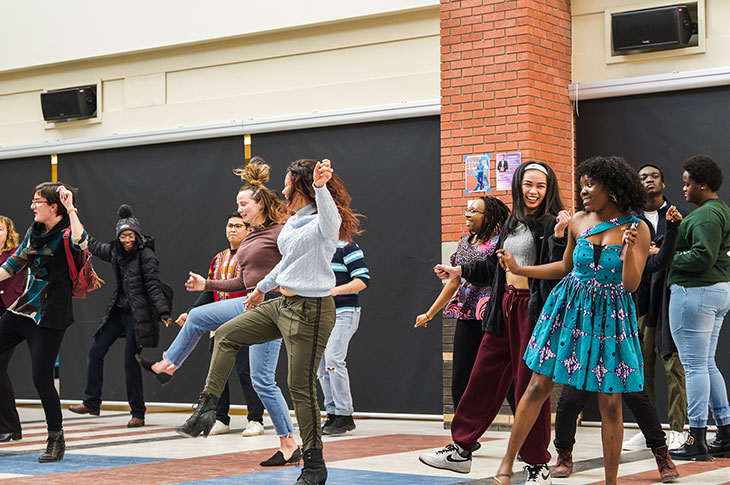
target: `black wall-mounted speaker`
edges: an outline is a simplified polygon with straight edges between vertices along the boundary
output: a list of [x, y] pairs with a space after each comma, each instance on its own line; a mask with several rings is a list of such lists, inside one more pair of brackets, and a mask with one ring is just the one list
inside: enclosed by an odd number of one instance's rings
[[686, 4], [677, 6], [665, 7], [612, 14], [612, 32], [613, 50], [617, 52], [632, 50], [653, 50], [679, 48], [687, 45], [693, 33], [696, 33], [697, 24], [692, 21]]
[[75, 119], [81, 119], [93, 117], [97, 112], [96, 86], [82, 86], [72, 88], [57, 90], [41, 93], [41, 101], [43, 116], [46, 121], [63, 121]]

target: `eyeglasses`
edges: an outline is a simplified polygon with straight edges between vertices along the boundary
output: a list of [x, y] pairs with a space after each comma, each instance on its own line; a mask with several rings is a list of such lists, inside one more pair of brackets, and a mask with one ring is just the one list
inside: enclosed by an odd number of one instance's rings
[[234, 224], [230, 223], [225, 226], [229, 229], [240, 229], [244, 227], [244, 224]]
[[41, 204], [48, 204], [48, 202], [47, 200], [37, 199], [32, 199], [31, 203], [31, 207], [34, 206]]
[[125, 235], [123, 234], [119, 236], [119, 240], [135, 240], [136, 238], [137, 237], [133, 234], [129, 235]]
[[485, 212], [484, 211], [480, 211], [473, 209], [469, 208], [465, 210], [464, 215], [467, 216], [473, 215], [478, 213], [481, 214], [485, 214]]

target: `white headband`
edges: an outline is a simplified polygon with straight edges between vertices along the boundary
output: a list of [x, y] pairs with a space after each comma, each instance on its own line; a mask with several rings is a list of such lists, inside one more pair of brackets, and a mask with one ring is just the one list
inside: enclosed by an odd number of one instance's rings
[[537, 170], [542, 172], [546, 175], [548, 175], [548, 173], [547, 169], [543, 166], [539, 164], [535, 163], [531, 163], [525, 167], [524, 171], [531, 170]]

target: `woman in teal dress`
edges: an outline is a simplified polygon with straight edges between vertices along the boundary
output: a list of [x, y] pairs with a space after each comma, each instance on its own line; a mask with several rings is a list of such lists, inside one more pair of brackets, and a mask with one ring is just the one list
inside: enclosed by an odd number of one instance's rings
[[[621, 393], [643, 390], [643, 361], [639, 342], [634, 303], [630, 295], [639, 285], [649, 249], [650, 235], [648, 226], [628, 212], [641, 210], [646, 196], [636, 172], [620, 157], [591, 157], [577, 167], [584, 210], [577, 213], [570, 222], [568, 244], [562, 261], [538, 266], [517, 266], [509, 251], [501, 250], [500, 263], [506, 271], [536, 279], [562, 279], [548, 297], [524, 356], [527, 366], [534, 371], [529, 386], [518, 407], [506, 454], [495, 477], [495, 483], [502, 485], [509, 483], [515, 457], [534, 421], [540, 408], [549, 395], [555, 382], [598, 393], [598, 400], [602, 418], [602, 435], [606, 485], [616, 484], [623, 432]], [[621, 250], [624, 240], [627, 247], [622, 260]]]

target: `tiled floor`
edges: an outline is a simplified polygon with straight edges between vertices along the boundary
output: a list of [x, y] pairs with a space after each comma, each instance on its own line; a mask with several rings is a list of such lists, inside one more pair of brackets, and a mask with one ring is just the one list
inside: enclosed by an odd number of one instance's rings
[[[187, 415], [171, 413], [149, 413], [145, 428], [131, 430], [125, 427], [129, 414], [116, 411], [102, 412], [101, 417], [80, 417], [64, 411], [67, 451], [63, 462], [39, 465], [37, 458], [43, 449], [46, 435], [42, 411], [34, 408], [20, 408], [24, 440], [0, 444], [0, 482], [4, 484], [172, 484], [176, 483], [227, 484], [293, 484], [300, 473], [295, 466], [265, 469], [257, 465], [276, 451], [278, 440], [267, 417], [265, 435], [245, 439], [239, 434], [245, 423], [244, 417], [234, 415], [230, 434], [188, 440], [173, 433], [172, 427], [183, 422]], [[412, 484], [435, 485], [465, 483], [477, 484], [490, 483], [506, 444], [508, 432], [489, 432], [484, 436], [481, 449], [475, 453], [471, 473], [463, 475], [428, 467], [418, 462], [418, 455], [424, 451], [439, 448], [450, 441], [449, 434], [436, 422], [359, 419], [355, 431], [339, 438], [325, 438], [325, 457], [329, 469], [328, 485], [382, 484]], [[599, 429], [580, 427], [574, 456], [576, 473], [568, 479], [554, 479], [554, 484], [600, 484], [603, 478]], [[712, 463], [681, 463], [678, 467], [682, 476], [678, 483], [715, 485], [730, 484], [730, 459], [717, 459]], [[623, 453], [620, 471], [620, 483], [645, 485], [659, 482], [653, 458], [649, 450]], [[518, 473], [512, 483], [522, 483], [524, 478]]]

